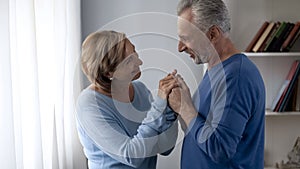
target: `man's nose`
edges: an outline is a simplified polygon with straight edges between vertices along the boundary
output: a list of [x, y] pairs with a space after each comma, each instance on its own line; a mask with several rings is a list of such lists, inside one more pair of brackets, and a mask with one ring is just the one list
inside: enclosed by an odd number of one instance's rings
[[186, 49], [186, 45], [181, 41], [179, 41], [178, 44], [178, 51], [181, 52], [185, 51]]
[[139, 57], [138, 59], [138, 64], [139, 66], [143, 64], [143, 62]]

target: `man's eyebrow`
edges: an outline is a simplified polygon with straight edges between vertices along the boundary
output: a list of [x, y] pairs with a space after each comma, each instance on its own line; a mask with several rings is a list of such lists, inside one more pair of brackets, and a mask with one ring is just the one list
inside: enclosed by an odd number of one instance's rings
[[187, 39], [187, 36], [185, 35], [179, 35], [179, 38], [185, 40], [183, 39]]

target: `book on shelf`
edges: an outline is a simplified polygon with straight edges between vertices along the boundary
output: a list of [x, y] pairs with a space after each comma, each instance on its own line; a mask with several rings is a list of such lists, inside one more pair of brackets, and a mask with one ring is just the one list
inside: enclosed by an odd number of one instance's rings
[[296, 71], [290, 82], [290, 84], [287, 89], [286, 95], [283, 98], [283, 100], [281, 104], [279, 105], [278, 112], [288, 111], [292, 111], [292, 109], [287, 109], [288, 102], [291, 101], [293, 102], [292, 99], [291, 99], [294, 92], [293, 90], [295, 89], [295, 84], [299, 76], [300, 66], [300, 64], [298, 64]]
[[289, 99], [290, 101], [291, 94], [299, 75], [300, 69], [300, 60], [295, 60], [292, 65], [286, 77], [284, 82], [283, 82], [282, 86], [274, 100], [272, 105], [271, 108], [274, 112], [280, 112], [285, 111], [285, 109], [287, 106]]
[[294, 85], [293, 86], [291, 90], [291, 92], [289, 92], [289, 96], [286, 97], [286, 101], [284, 103], [284, 100], [282, 105], [281, 103], [281, 107], [280, 105], [278, 112], [281, 112], [285, 111], [283, 112], [293, 111], [295, 110], [296, 102], [296, 91], [297, 93], [296, 89], [297, 90], [296, 86], [298, 85], [297, 82], [297, 80], [296, 80]]
[[269, 44], [266, 46], [265, 51], [268, 52], [274, 52], [275, 48], [275, 46], [279, 38], [285, 29], [287, 25], [287, 23], [286, 22], [282, 22], [279, 27], [277, 31], [276, 30], [275, 34]]
[[261, 26], [260, 28], [251, 41], [247, 47], [245, 51], [246, 52], [252, 52], [252, 50], [254, 46], [260, 37], [263, 33], [264, 31], [267, 27], [269, 23], [268, 21], [265, 21]]
[[275, 25], [274, 21], [273, 23], [272, 21], [271, 23], [269, 23], [267, 27], [265, 29], [262, 34], [259, 38], [257, 42], [255, 44], [252, 50], [252, 52], [258, 52], [259, 49], [265, 41], [267, 37], [268, 36]]
[[247, 47], [245, 51], [246, 52], [287, 52], [291, 51], [296, 52], [300, 52], [300, 21], [296, 22], [297, 23], [285, 22], [273, 22], [265, 21], [261, 26]]
[[295, 94], [296, 92], [296, 100], [295, 98], [296, 102], [295, 103], [295, 107], [294, 111], [298, 111], [299, 113], [300, 109], [300, 79], [298, 75], [297, 81], [296, 90]]
[[289, 51], [292, 52], [300, 52], [300, 29], [299, 29], [293, 40], [291, 42], [289, 46], [288, 47]]
[[264, 42], [263, 43], [259, 49], [258, 52], [264, 52], [264, 51], [266, 47], [271, 41], [272, 39], [275, 35], [275, 34], [281, 23], [280, 22], [276, 22], [274, 26]]
[[286, 23], [286, 26], [285, 27], [278, 37], [276, 41], [275, 41], [273, 46], [271, 50], [270, 51], [276, 52], [280, 52], [280, 49], [285, 39], [287, 38], [295, 24], [293, 23]]
[[293, 39], [295, 37], [296, 37], [297, 32], [300, 31], [299, 28], [300, 30], [300, 21], [298, 21], [294, 26], [290, 32], [288, 36], [283, 43], [280, 49], [281, 52], [287, 52], [290, 50], [287, 48], [290, 43]]
[[[299, 111], [299, 90], [298, 92], [299, 88], [299, 75], [296, 79], [295, 83], [292, 88], [290, 95], [290, 98], [289, 96], [285, 105], [283, 105], [283, 110], [286, 111]], [[298, 102], [298, 106], [297, 104]]]

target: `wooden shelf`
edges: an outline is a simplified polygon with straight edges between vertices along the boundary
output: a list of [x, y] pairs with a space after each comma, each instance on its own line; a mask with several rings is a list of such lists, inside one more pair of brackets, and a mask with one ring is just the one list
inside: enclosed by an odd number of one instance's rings
[[300, 116], [300, 112], [273, 112], [270, 110], [266, 110], [266, 116]]
[[288, 57], [286, 56], [291, 57], [298, 57], [300, 56], [300, 52], [256, 52], [258, 53], [250, 52], [242, 52], [249, 57]]
[[277, 169], [274, 167], [264, 167], [264, 169]]

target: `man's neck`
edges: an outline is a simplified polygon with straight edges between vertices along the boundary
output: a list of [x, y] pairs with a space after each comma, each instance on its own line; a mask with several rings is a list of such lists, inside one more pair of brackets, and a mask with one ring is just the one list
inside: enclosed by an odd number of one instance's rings
[[212, 56], [208, 63], [208, 69], [212, 68], [213, 67], [221, 62], [225, 61], [226, 60], [232, 56], [238, 53], [240, 53], [240, 51], [236, 49], [234, 45], [230, 39], [226, 37], [225, 37], [219, 41], [214, 47], [215, 47], [217, 53], [211, 55], [215, 55], [213, 56]]
[[220, 57], [221, 62], [225, 61], [226, 60], [232, 56], [238, 53], [240, 53], [240, 51], [236, 49], [234, 45], [230, 39], [229, 38], [225, 38], [221, 41], [220, 45], [219, 50], [217, 50], [221, 52], [218, 52]]

